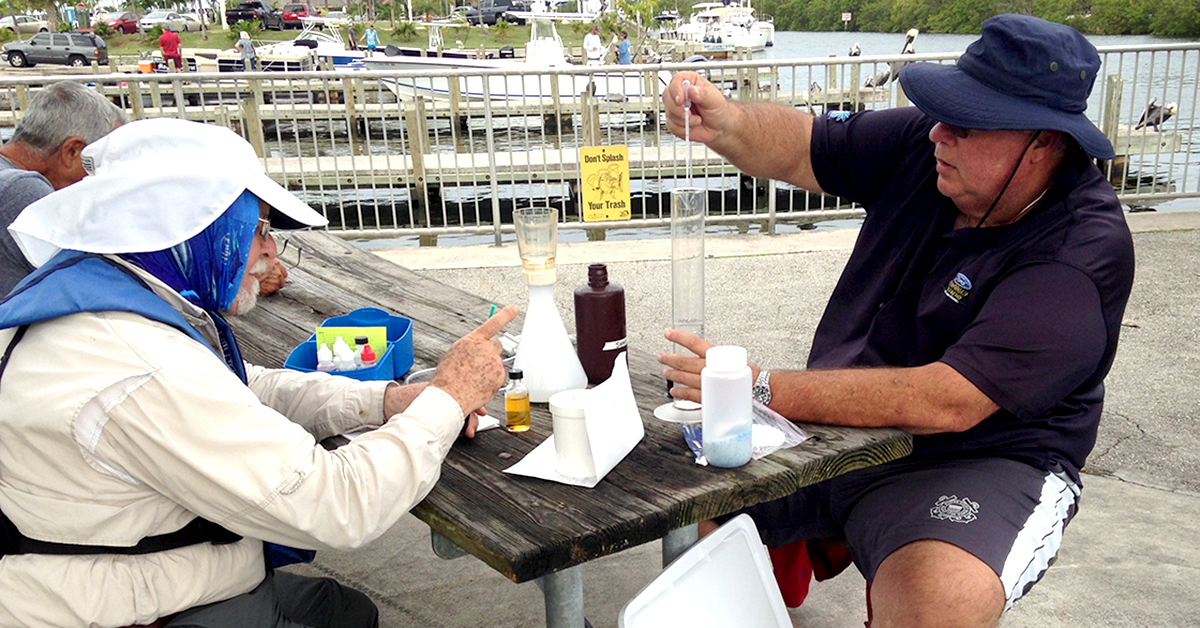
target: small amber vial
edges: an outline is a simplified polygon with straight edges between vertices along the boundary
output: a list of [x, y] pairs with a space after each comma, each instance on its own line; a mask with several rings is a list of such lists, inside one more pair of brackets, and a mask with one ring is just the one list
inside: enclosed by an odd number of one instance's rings
[[523, 372], [519, 369], [515, 369], [509, 372], [510, 383], [505, 391], [505, 406], [507, 415], [506, 428], [509, 432], [523, 432], [529, 429], [531, 424], [530, 417], [530, 402], [528, 389], [523, 382]]

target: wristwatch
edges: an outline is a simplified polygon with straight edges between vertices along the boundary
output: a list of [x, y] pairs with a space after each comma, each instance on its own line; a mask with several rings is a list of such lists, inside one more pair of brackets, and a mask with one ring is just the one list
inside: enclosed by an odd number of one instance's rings
[[756, 379], [752, 387], [752, 398], [760, 403], [764, 405], [769, 405], [772, 397], [770, 386], [770, 370], [762, 369]]

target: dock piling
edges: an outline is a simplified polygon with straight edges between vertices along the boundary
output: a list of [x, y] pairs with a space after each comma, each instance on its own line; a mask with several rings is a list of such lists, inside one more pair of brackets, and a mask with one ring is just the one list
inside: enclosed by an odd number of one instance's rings
[[127, 98], [131, 108], [133, 120], [140, 120], [144, 118], [144, 113], [141, 90], [141, 83], [136, 81], [127, 82]]
[[403, 114], [411, 163], [414, 187], [411, 199], [413, 216], [423, 215], [426, 196], [426, 176], [423, 155], [423, 145], [427, 140], [424, 135], [424, 110], [419, 97], [404, 103]]
[[264, 145], [265, 141], [260, 112], [261, 94], [261, 86], [257, 80], [252, 80], [253, 95], [240, 100], [240, 108], [242, 119], [242, 129], [244, 136], [254, 149], [256, 153], [260, 158], [266, 155]]

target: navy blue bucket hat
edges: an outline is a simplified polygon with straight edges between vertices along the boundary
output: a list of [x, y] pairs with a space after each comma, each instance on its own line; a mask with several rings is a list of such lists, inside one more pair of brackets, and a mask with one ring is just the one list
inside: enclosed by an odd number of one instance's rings
[[1100, 64], [1097, 49], [1073, 28], [1031, 16], [1008, 14], [990, 18], [984, 22], [981, 38], [972, 43], [954, 65], [915, 63], [905, 66], [899, 76], [905, 94], [918, 108], [935, 120], [959, 127], [988, 130], [1058, 130], [1070, 134], [1090, 156], [1106, 159], [1115, 157], [1111, 143], [1084, 114]]

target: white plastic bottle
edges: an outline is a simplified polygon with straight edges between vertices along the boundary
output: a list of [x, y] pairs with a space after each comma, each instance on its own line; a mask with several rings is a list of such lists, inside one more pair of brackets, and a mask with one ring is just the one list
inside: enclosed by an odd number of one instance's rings
[[335, 342], [333, 350], [334, 363], [336, 371], [346, 371], [355, 370], [356, 367], [354, 358], [354, 354], [347, 343], [339, 336]]
[[332, 351], [327, 344], [322, 343], [317, 352], [317, 362], [316, 371], [327, 372], [335, 370], [333, 355]]
[[730, 346], [718, 346], [707, 349], [705, 366], [701, 373], [702, 419], [702, 447], [705, 458], [710, 465], [721, 467], [737, 467], [749, 462], [752, 456], [752, 418], [751, 371], [747, 364], [747, 353], [744, 347]]

